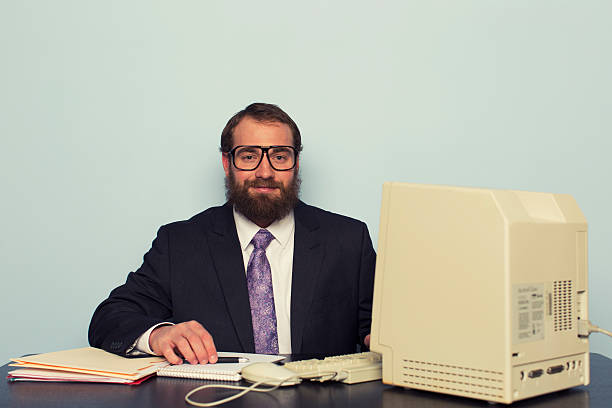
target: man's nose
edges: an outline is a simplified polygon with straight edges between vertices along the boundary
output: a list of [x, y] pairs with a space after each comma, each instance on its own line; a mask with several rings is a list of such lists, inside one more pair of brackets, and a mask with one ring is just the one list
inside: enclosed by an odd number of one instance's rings
[[266, 152], [264, 155], [260, 164], [255, 171], [255, 173], [256, 177], [261, 178], [273, 178], [274, 176], [274, 170], [271, 166]]

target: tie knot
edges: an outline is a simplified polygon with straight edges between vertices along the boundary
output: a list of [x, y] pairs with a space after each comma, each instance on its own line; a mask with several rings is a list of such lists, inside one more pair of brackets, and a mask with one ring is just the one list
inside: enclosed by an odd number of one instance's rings
[[265, 229], [260, 229], [255, 235], [252, 240], [251, 242], [253, 243], [255, 249], [261, 249], [265, 250], [270, 243], [274, 237], [270, 232]]

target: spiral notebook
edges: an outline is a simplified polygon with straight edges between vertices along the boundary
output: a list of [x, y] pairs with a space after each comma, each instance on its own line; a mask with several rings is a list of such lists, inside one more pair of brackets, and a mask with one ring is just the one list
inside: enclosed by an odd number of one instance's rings
[[157, 371], [157, 376], [175, 377], [191, 379], [213, 380], [226, 381], [239, 381], [241, 378], [241, 373], [242, 368], [256, 362], [273, 362], [282, 360], [284, 356], [243, 353], [223, 352], [218, 352], [218, 357], [240, 357], [248, 359], [248, 362], [240, 363], [197, 364], [193, 364], [170, 365], [163, 367]]

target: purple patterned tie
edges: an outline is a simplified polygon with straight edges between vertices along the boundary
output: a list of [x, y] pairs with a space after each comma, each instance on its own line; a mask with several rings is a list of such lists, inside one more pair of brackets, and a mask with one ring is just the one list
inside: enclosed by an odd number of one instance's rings
[[255, 352], [261, 354], [278, 354], [278, 343], [277, 324], [272, 283], [271, 270], [270, 265], [266, 256], [266, 249], [274, 237], [270, 232], [264, 229], [260, 229], [255, 235], [251, 241], [254, 246], [254, 249], [250, 257], [247, 268], [247, 279], [255, 345]]

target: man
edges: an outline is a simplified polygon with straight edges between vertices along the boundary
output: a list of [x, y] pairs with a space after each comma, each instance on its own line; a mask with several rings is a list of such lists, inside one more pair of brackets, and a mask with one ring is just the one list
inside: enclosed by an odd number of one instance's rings
[[95, 311], [89, 329], [89, 344], [122, 355], [145, 353], [162, 355], [173, 364], [182, 363], [184, 359], [193, 364], [217, 361], [217, 350], [276, 354], [297, 353], [343, 354], [355, 352], [358, 344], [369, 347], [369, 338], [375, 255], [365, 223], [307, 205], [299, 200], [299, 153], [302, 149], [300, 132], [293, 120], [276, 105], [253, 103], [232, 117], [224, 128], [221, 138], [222, 163], [225, 171], [227, 202], [224, 206], [210, 208], [188, 220], [161, 226], [141, 268], [129, 274], [126, 283], [112, 291], [109, 297]]

